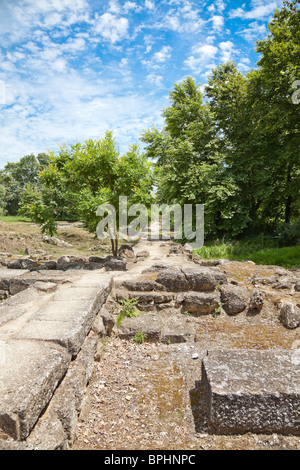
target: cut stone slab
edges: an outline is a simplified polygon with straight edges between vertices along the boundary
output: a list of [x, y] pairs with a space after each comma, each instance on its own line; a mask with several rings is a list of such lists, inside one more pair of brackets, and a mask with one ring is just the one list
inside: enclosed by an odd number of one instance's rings
[[173, 268], [175, 269], [162, 270], [157, 277], [156, 282], [163, 285], [168, 291], [177, 292], [190, 290], [190, 285], [184, 274], [181, 270]]
[[227, 279], [225, 274], [221, 270], [217, 269], [208, 268], [202, 267], [204, 268], [183, 268], [182, 271], [184, 274], [190, 285], [190, 290], [195, 291], [213, 291], [218, 284], [223, 284], [227, 283]]
[[177, 316], [173, 315], [172, 318], [168, 318], [164, 319], [164, 325], [162, 331], [161, 338], [161, 342], [167, 344], [179, 343], [183, 343], [191, 341], [194, 341], [195, 336], [195, 332], [193, 326], [182, 318], [182, 316]]
[[53, 344], [40, 342], [20, 341], [11, 340], [5, 343], [5, 357], [1, 364], [0, 373], [0, 428], [7, 434], [16, 440], [25, 440], [34, 426], [40, 415], [50, 400], [59, 382], [61, 381], [67, 370], [72, 356], [65, 349]]
[[247, 350], [216, 350], [208, 352], [202, 363], [202, 381], [208, 412], [208, 423], [210, 432], [221, 434], [241, 434], [249, 432], [256, 433], [272, 433], [300, 435], [300, 351], [275, 351], [267, 350], [263, 351]]
[[46, 309], [37, 314], [36, 319], [32, 319], [16, 337], [20, 339], [51, 341], [59, 344], [67, 348], [72, 355], [77, 355], [85, 338], [92, 326], [96, 315], [99, 311], [98, 304], [93, 301], [83, 300], [82, 301], [64, 302], [51, 302]]
[[33, 317], [16, 336], [19, 339], [50, 341], [61, 345], [67, 348], [72, 355], [76, 355], [90, 330], [97, 314], [106, 300], [111, 288], [111, 278], [105, 282], [103, 281], [100, 286], [91, 288], [87, 287], [75, 287], [61, 286], [59, 290], [55, 292], [51, 301], [38, 312]]
[[177, 295], [177, 307], [182, 306], [182, 313], [186, 312], [186, 311], [196, 316], [199, 315], [204, 315], [214, 313], [220, 304], [220, 295], [218, 292], [214, 293], [194, 292], [188, 292]]
[[128, 290], [131, 291], [135, 291], [144, 292], [153, 291], [164, 290], [164, 286], [160, 285], [154, 281], [145, 279], [146, 280], [126, 280], [120, 283], [120, 285], [124, 287]]
[[122, 322], [118, 329], [118, 333], [119, 337], [125, 339], [134, 337], [138, 333], [143, 333], [146, 337], [146, 341], [154, 342], [158, 342], [160, 340], [161, 330], [161, 323], [159, 317], [155, 314], [144, 314], [146, 315], [141, 315], [135, 318], [125, 318]]
[[43, 294], [39, 294], [37, 290], [33, 288], [29, 288], [24, 291], [20, 292], [6, 300], [0, 306], [0, 326], [5, 324], [20, 317], [29, 311], [33, 310], [33, 306], [37, 306], [43, 302]]
[[138, 305], [141, 304], [159, 304], [169, 302], [174, 299], [173, 298], [173, 294], [172, 293], [160, 292], [156, 292], [152, 291], [154, 292], [130, 292], [125, 294], [124, 292], [118, 292], [116, 293], [116, 297], [118, 300], [122, 300], [128, 297], [131, 299], [137, 298]]

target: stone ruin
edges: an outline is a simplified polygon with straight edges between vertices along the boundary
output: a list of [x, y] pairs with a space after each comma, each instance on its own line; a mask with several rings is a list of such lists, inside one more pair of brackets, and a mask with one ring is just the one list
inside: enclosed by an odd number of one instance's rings
[[[292, 272], [281, 268], [267, 267], [241, 280], [237, 280], [232, 272], [243, 265], [221, 260], [208, 264], [175, 243], [142, 242], [134, 250], [128, 245], [121, 247], [118, 258], [93, 256], [88, 259], [77, 257], [62, 257], [56, 262], [45, 260], [36, 260], [25, 257], [13, 260], [7, 256], [2, 257], [3, 268], [0, 272], [0, 290], [5, 299], [0, 306], [0, 449], [67, 449], [74, 442], [78, 417], [84, 405], [86, 387], [91, 377], [94, 360], [100, 360], [99, 346], [103, 337], [115, 335], [123, 339], [131, 339], [141, 332], [145, 341], [156, 343], [200, 345], [194, 358], [199, 360], [195, 381], [201, 383], [202, 392], [197, 399], [205, 403], [207, 432], [226, 435], [249, 433], [276, 433], [295, 436], [300, 434], [300, 353], [296, 348], [299, 343], [300, 309], [300, 284], [299, 271]], [[134, 318], [126, 318], [117, 326], [117, 319], [122, 307], [120, 302], [136, 298], [136, 306], [140, 314]], [[261, 328], [260, 340], [243, 337], [248, 328], [256, 333]], [[213, 323], [215, 318], [220, 318], [222, 327], [218, 331]], [[233, 327], [226, 336], [226, 325]], [[255, 267], [248, 263], [249, 272]], [[212, 326], [216, 332], [210, 333]]]

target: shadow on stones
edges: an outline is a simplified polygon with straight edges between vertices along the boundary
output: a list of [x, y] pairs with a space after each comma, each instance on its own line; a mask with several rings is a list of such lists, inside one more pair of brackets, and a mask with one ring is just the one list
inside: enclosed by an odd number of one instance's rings
[[200, 381], [195, 381], [195, 388], [191, 389], [189, 392], [190, 401], [191, 409], [193, 417], [195, 430], [196, 433], [207, 433], [207, 407], [204, 390], [203, 383]]
[[251, 309], [249, 308], [246, 313], [246, 317], [255, 317], [260, 314], [260, 310], [258, 309]]

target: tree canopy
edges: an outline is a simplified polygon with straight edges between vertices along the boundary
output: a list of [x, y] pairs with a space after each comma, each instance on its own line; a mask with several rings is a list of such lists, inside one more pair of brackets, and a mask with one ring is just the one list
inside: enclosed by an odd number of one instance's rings
[[176, 84], [170, 94], [170, 106], [163, 111], [164, 125], [162, 129], [153, 128], [143, 132], [141, 139], [145, 143], [148, 157], [155, 160], [158, 185], [158, 197], [165, 202], [196, 202], [205, 204], [206, 234], [212, 236], [236, 236], [259, 231], [273, 231], [281, 223], [288, 224], [299, 216], [300, 199], [299, 188], [300, 173], [299, 107], [292, 102], [293, 84], [300, 75], [300, 11], [295, 2], [285, 2], [283, 8], [276, 11], [269, 27], [269, 34], [265, 40], [257, 42], [257, 52], [262, 54], [256, 68], [244, 76], [231, 61], [213, 69], [203, 94], [193, 78], [189, 77]]

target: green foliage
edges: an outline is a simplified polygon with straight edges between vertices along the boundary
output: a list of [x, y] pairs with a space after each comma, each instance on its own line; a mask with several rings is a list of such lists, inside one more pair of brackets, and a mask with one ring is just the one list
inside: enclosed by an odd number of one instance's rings
[[218, 307], [215, 308], [212, 314], [212, 316], [216, 318], [217, 317], [221, 314], [223, 310], [223, 306], [222, 302], [218, 302]]
[[[120, 156], [112, 132], [107, 132], [103, 140], [87, 140], [83, 144], [77, 143], [69, 148], [62, 146], [58, 155], [51, 153], [50, 163], [40, 175], [41, 183], [51, 192], [60, 192], [61, 197], [55, 194], [54, 201], [61, 201], [57, 207], [71, 207], [75, 216], [84, 222], [89, 231], [95, 232], [99, 219], [96, 215], [96, 210], [99, 205], [107, 203], [113, 205], [116, 210], [116, 230], [118, 230], [118, 220], [119, 196], [128, 196], [128, 206], [138, 202], [149, 206], [153, 199], [152, 194], [153, 177], [151, 165], [143, 154], [141, 154], [137, 146], [132, 146], [125, 155]], [[53, 220], [57, 215], [56, 207], [52, 202], [47, 205], [53, 209]], [[113, 254], [117, 254], [118, 241], [112, 241]]]
[[225, 258], [240, 261], [245, 261], [250, 260], [258, 264], [275, 265], [287, 268], [300, 268], [300, 246], [282, 247], [278, 247], [278, 240], [269, 236], [261, 235], [257, 237], [237, 241], [225, 242], [215, 242], [195, 251], [195, 253], [199, 255], [204, 259], [214, 259]]
[[4, 215], [5, 204], [5, 200], [6, 190], [4, 185], [2, 184], [0, 179], [0, 215]]
[[138, 297], [133, 298], [131, 299], [127, 296], [124, 300], [120, 300], [119, 302], [122, 306], [122, 308], [119, 313], [117, 320], [117, 326], [119, 326], [125, 317], [126, 318], [134, 318], [140, 315], [140, 313], [136, 307], [136, 305], [138, 302]]
[[277, 238], [279, 246], [287, 246], [300, 245], [300, 218], [296, 220], [295, 220], [289, 224], [285, 223], [280, 224], [277, 228], [276, 231]]
[[137, 343], [142, 344], [147, 338], [147, 334], [145, 334], [142, 332], [138, 332], [138, 334], [137, 332], [133, 338], [133, 341]]
[[39, 185], [38, 178], [39, 172], [48, 164], [48, 156], [43, 153], [36, 157], [32, 154], [22, 157], [19, 162], [9, 162], [0, 173], [0, 184], [5, 186], [5, 191], [4, 198], [1, 205], [8, 215], [16, 215], [19, 209], [23, 191], [28, 184], [38, 187]]
[[257, 50], [261, 55], [257, 68], [244, 76], [231, 61], [214, 68], [208, 80], [204, 97], [195, 81], [190, 77], [175, 85], [170, 94], [170, 106], [163, 111], [164, 123], [162, 130], [153, 128], [143, 132], [141, 139], [145, 144], [148, 157], [154, 159], [156, 166], [157, 194], [160, 201], [171, 203], [205, 203], [205, 225], [206, 237], [210, 239], [224, 236], [237, 237], [264, 232], [273, 234], [280, 223], [291, 224], [300, 214], [300, 107], [292, 103], [293, 83], [300, 75], [300, 11], [295, 2], [284, 2], [283, 8], [276, 11], [269, 27], [269, 34], [265, 40], [257, 42]]
[[184, 204], [193, 203], [206, 203], [206, 221], [211, 228], [211, 232], [215, 231], [216, 223], [220, 213], [224, 210], [224, 217], [228, 216], [225, 208], [227, 199], [235, 189], [234, 181], [224, 173], [224, 161], [212, 113], [208, 104], [204, 103], [200, 88], [190, 76], [180, 83], [174, 85], [174, 89], [170, 93], [170, 106], [162, 112], [165, 119], [165, 127], [160, 131], [155, 128], [143, 132], [141, 139], [146, 145], [148, 157], [156, 160], [157, 195], [159, 202]]

